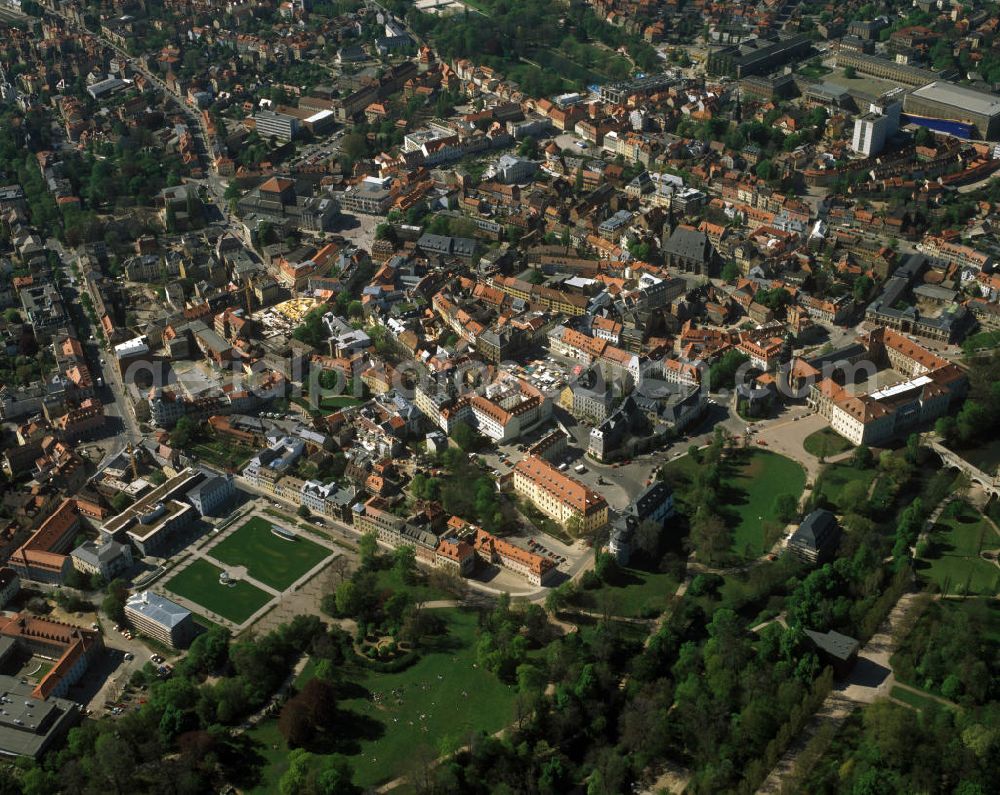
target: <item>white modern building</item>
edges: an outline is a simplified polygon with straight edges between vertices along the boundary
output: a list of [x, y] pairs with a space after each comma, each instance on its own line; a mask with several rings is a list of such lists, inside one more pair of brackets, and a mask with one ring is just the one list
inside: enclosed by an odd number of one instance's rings
[[527, 182], [532, 177], [537, 169], [537, 164], [525, 158], [505, 154], [501, 156], [497, 164], [497, 178], [504, 183], [510, 184]]
[[872, 103], [868, 113], [856, 119], [852, 139], [852, 148], [855, 152], [870, 157], [878, 154], [884, 149], [886, 141], [898, 131], [900, 122], [901, 104], [897, 101], [881, 104]]
[[192, 613], [180, 605], [164, 597], [150, 591], [144, 591], [132, 595], [125, 603], [125, 615], [129, 622], [141, 633], [173, 648], [180, 648], [187, 645], [196, 633]]

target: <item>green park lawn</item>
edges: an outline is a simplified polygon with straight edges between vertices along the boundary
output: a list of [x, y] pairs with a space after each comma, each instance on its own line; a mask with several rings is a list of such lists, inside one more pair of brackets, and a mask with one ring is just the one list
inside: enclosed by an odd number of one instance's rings
[[403, 582], [402, 578], [394, 568], [377, 570], [376, 577], [376, 582], [379, 588], [390, 590], [394, 592], [406, 592], [414, 602], [424, 602], [455, 599], [455, 595], [436, 587], [429, 580], [425, 571], [418, 568], [416, 572], [416, 581], [409, 584]]
[[636, 618], [654, 617], [664, 611], [678, 586], [677, 580], [670, 574], [625, 567], [620, 572], [619, 581], [612, 584], [604, 583], [597, 589], [579, 591], [574, 601], [574, 605], [584, 610], [603, 613], [606, 608], [609, 615]]
[[863, 482], [869, 485], [876, 475], [875, 469], [858, 469], [848, 462], [827, 464], [823, 470], [814, 487], [816, 492], [843, 512], [848, 506], [840, 505], [842, 489], [849, 483], [854, 482]]
[[202, 558], [194, 561], [166, 583], [166, 589], [176, 594], [204, 607], [207, 611], [215, 613], [237, 624], [241, 624], [269, 601], [272, 597], [267, 593], [244, 581], [239, 581], [234, 584], [224, 585], [219, 583], [219, 575], [221, 570]]
[[944, 511], [930, 534], [930, 546], [917, 565], [924, 579], [935, 582], [944, 594], [960, 594], [994, 596], [1000, 592], [1000, 568], [993, 562], [982, 559], [979, 555], [980, 550], [995, 550], [1000, 548], [1000, 539], [987, 520], [967, 503], [955, 502]]
[[831, 457], [852, 449], [854, 445], [831, 429], [827, 427], [816, 431], [803, 439], [803, 448], [809, 453], [819, 458]]
[[[474, 731], [496, 732], [512, 722], [516, 691], [482, 668], [475, 667], [476, 612], [445, 608], [439, 612], [450, 628], [440, 650], [426, 651], [414, 665], [398, 673], [380, 673], [359, 665], [347, 669], [346, 681], [341, 683], [338, 707], [346, 716], [340, 733], [352, 746], [343, 751], [355, 771], [354, 783], [366, 789], [414, 771], [421, 762], [438, 757], [442, 748], [461, 746]], [[267, 760], [255, 793], [274, 793], [287, 766], [287, 748], [274, 720], [263, 722], [248, 734], [259, 743], [257, 751]], [[308, 669], [295, 683], [300, 686], [308, 679]], [[378, 693], [379, 704], [371, 697]]]
[[[738, 451], [735, 465], [722, 479], [722, 504], [717, 506], [733, 533], [732, 552], [749, 559], [757, 557], [767, 551], [765, 527], [770, 524], [780, 524], [774, 512], [774, 499], [783, 494], [790, 494], [799, 500], [803, 492], [807, 475], [801, 466], [789, 458], [765, 450]], [[662, 469], [669, 479], [689, 480], [699, 464], [686, 455], [665, 465]]]
[[272, 533], [272, 523], [260, 517], [253, 517], [208, 551], [210, 556], [226, 564], [246, 566], [250, 576], [263, 583], [282, 591], [286, 589], [307, 572], [331, 554], [330, 550], [306, 538], [298, 530], [295, 540], [287, 540]]

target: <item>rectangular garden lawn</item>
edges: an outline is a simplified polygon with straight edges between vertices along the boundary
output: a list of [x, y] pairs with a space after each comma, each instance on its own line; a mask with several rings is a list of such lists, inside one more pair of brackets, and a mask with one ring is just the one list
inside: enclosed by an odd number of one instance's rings
[[204, 560], [198, 558], [166, 583], [166, 589], [203, 607], [208, 611], [215, 613], [237, 624], [241, 624], [269, 601], [272, 597], [267, 593], [244, 581], [227, 584], [222, 584], [218, 581], [221, 570]]
[[226, 564], [246, 566], [249, 576], [279, 590], [283, 591], [319, 563], [332, 554], [329, 549], [306, 538], [298, 531], [293, 538], [280, 537], [271, 530], [276, 524], [259, 517], [253, 517], [207, 552], [210, 556]]

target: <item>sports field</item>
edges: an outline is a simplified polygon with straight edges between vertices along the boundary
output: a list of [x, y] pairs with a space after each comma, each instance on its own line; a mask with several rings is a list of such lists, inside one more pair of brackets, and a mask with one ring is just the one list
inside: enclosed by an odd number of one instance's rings
[[166, 589], [195, 603], [237, 624], [241, 624], [269, 601], [272, 597], [267, 593], [244, 581], [224, 585], [219, 583], [219, 575], [221, 570], [201, 558], [190, 564], [166, 583]]
[[226, 564], [245, 566], [250, 577], [279, 590], [284, 591], [313, 567], [332, 554], [330, 550], [304, 537], [297, 530], [295, 539], [281, 538], [272, 532], [273, 523], [256, 515], [208, 551], [208, 555]]

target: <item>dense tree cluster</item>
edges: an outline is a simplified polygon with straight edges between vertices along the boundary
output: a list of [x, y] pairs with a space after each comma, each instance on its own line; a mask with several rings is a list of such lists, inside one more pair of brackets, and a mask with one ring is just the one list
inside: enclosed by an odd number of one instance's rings
[[800, 763], [791, 784], [793, 791], [816, 793], [881, 793], [952, 792], [961, 795], [984, 795], [995, 790], [996, 781], [1000, 779], [1000, 734], [996, 728], [1000, 723], [1000, 707], [995, 703], [984, 709], [957, 712], [931, 705], [921, 711], [883, 700], [870, 706], [851, 717], [835, 738], [825, 734], [817, 739], [816, 748], [808, 757], [809, 764]]
[[482, 15], [471, 11], [462, 16], [438, 17], [411, 11], [406, 18], [418, 35], [432, 37], [439, 52], [449, 58], [471, 58], [477, 63], [497, 68], [519, 83], [526, 93], [533, 96], [551, 95], [572, 87], [581, 88], [594, 79], [602, 77], [607, 81], [628, 77], [630, 63], [615, 52], [618, 47], [626, 47], [632, 60], [642, 70], [656, 69], [658, 61], [655, 51], [638, 37], [603, 22], [586, 6], [559, 7], [537, 0], [484, 0], [482, 6], [488, 16], [488, 25]]
[[709, 372], [709, 382], [711, 391], [717, 391], [723, 389], [734, 389], [737, 372], [741, 367], [749, 361], [749, 357], [737, 350], [731, 349], [723, 354], [718, 360], [711, 365]]
[[983, 705], [1000, 697], [1000, 642], [991, 630], [1000, 619], [1000, 612], [989, 603], [977, 600], [967, 600], [962, 602], [931, 602], [906, 636], [892, 661], [896, 679], [930, 691], [968, 707]]
[[947, 416], [938, 420], [935, 429], [944, 439], [947, 445], [958, 447], [971, 447], [995, 435], [1000, 428], [1000, 359], [987, 357], [971, 361], [970, 374], [971, 391], [969, 396], [956, 416]]
[[116, 720], [88, 721], [70, 730], [66, 746], [47, 755], [41, 763], [20, 762], [16, 778], [0, 771], [0, 778], [10, 781], [10, 792], [26, 795], [50, 795], [54, 793], [147, 793], [196, 794], [214, 790], [225, 784], [252, 786], [260, 768], [248, 750], [249, 739], [229, 732], [275, 693], [290, 671], [293, 660], [306, 651], [321, 658], [339, 655], [338, 642], [315, 616], [301, 616], [263, 636], [231, 643], [227, 630], [215, 628], [195, 639], [187, 656], [165, 681], [149, 669], [138, 672], [134, 681], [149, 684], [148, 702], [140, 709], [126, 713]]
[[379, 572], [391, 569], [396, 578], [405, 585], [414, 585], [423, 578], [416, 566], [413, 546], [404, 545], [395, 550], [391, 556], [379, 554], [375, 534], [369, 533], [361, 537], [359, 544], [360, 565], [349, 578], [343, 579], [333, 591], [325, 595], [322, 601], [322, 609], [330, 615], [351, 618], [357, 621], [356, 641], [361, 642], [373, 634], [391, 636], [392, 643], [381, 649], [382, 655], [372, 647], [372, 656], [396, 659], [397, 643], [404, 642], [416, 647], [424, 638], [439, 636], [446, 631], [445, 625], [434, 612], [423, 609], [407, 588], [397, 589], [379, 585]]
[[292, 334], [295, 339], [317, 348], [322, 349], [329, 336], [328, 330], [323, 322], [323, 315], [330, 310], [326, 307], [321, 305], [311, 310], [304, 316], [300, 325], [293, 330]]

